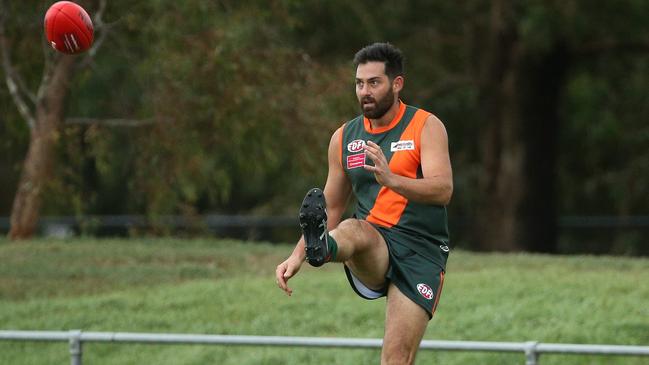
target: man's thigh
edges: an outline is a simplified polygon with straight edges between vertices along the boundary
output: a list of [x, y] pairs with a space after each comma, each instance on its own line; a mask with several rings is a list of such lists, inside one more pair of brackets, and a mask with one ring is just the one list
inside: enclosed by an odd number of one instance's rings
[[383, 237], [376, 228], [366, 221], [360, 220], [347, 220], [336, 229], [332, 234], [339, 244], [339, 249], [351, 253], [342, 260], [345, 264], [352, 272], [356, 278], [369, 288], [377, 290], [385, 289], [386, 275], [389, 265], [389, 254], [387, 245]]
[[413, 362], [421, 341], [426, 329], [429, 319], [428, 313], [420, 306], [404, 295], [394, 284], [390, 284], [388, 289], [385, 328], [384, 342], [382, 354], [382, 364], [409, 364]]

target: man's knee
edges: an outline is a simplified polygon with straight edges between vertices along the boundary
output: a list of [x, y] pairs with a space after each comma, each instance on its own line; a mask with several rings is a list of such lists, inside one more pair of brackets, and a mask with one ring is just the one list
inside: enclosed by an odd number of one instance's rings
[[377, 230], [371, 224], [366, 221], [353, 218], [349, 218], [341, 222], [331, 234], [338, 242], [342, 241], [352, 245], [357, 250], [365, 251], [382, 243], [383, 241], [381, 236]]
[[332, 236], [338, 241], [343, 241], [348, 242], [354, 244], [366, 240], [363, 224], [360, 220], [352, 218], [344, 220], [337, 226], [335, 230], [331, 232]]
[[[344, 262], [352, 258], [361, 266], [356, 269], [366, 267], [370, 261], [372, 266], [377, 266], [377, 262], [381, 262], [385, 261], [385, 270], [382, 266], [378, 268], [383, 272], [387, 269], [387, 262], [388, 254], [385, 242], [379, 232], [367, 221], [351, 218], [343, 221], [333, 230], [330, 233], [338, 245], [338, 249], [337, 260]], [[351, 266], [355, 266], [352, 262]], [[364, 269], [361, 271], [368, 271]]]
[[339, 224], [336, 228], [336, 232], [343, 235], [357, 235], [361, 232], [362, 228], [363, 228], [359, 219], [352, 218], [348, 218], [339, 223]]

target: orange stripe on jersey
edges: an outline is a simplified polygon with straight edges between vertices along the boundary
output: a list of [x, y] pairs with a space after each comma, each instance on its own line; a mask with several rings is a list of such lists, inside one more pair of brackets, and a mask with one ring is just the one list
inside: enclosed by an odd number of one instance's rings
[[[427, 118], [431, 114], [422, 110], [418, 110], [413, 117], [410, 123], [400, 137], [400, 141], [414, 141], [414, 149], [394, 152], [389, 162], [389, 168], [393, 173], [410, 178], [417, 178], [417, 174], [420, 164], [420, 149], [421, 131]], [[373, 207], [365, 220], [386, 227], [391, 227], [398, 223], [408, 202], [406, 198], [394, 191], [384, 186], [380, 190], [378, 194]]]
[[339, 151], [339, 160], [341, 164], [341, 167], [344, 166], [343, 161], [343, 137], [345, 124], [344, 124], [337, 130], [340, 130], [339, 139], [340, 148]]
[[444, 278], [444, 271], [440, 272], [440, 282], [437, 290], [435, 294], [436, 297], [435, 300], [431, 313], [434, 314], [438, 305], [441, 294], [443, 288]]

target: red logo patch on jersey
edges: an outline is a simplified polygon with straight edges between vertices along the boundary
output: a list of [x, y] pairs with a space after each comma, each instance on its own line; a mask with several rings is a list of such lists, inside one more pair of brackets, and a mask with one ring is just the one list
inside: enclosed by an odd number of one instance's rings
[[424, 283], [420, 283], [416, 285], [419, 292], [422, 296], [428, 300], [429, 300], [433, 299], [434, 293], [430, 286]]
[[364, 140], [357, 139], [352, 141], [347, 145], [347, 147], [348, 151], [352, 153], [362, 151], [364, 146], [366, 144]]
[[351, 169], [360, 167], [364, 166], [365, 162], [365, 153], [359, 153], [361, 154], [356, 154], [347, 156], [347, 169]]

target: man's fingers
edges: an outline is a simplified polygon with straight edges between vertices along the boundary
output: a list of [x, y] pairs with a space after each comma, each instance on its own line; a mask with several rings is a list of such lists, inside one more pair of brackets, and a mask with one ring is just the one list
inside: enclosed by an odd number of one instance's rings
[[293, 270], [289, 267], [288, 266], [283, 274], [283, 277], [288, 279], [289, 278], [293, 276]]
[[370, 157], [372, 160], [376, 160], [378, 158], [378, 154], [376, 152], [369, 149], [366, 149], [365, 152], [366, 156]]
[[286, 271], [286, 267], [283, 265], [281, 265], [277, 267], [276, 272], [276, 283], [281, 289], [285, 289], [286, 285], [286, 282], [284, 278], [284, 272]]
[[383, 160], [383, 156], [382, 151], [378, 145], [375, 144], [371, 145], [365, 145], [365, 152], [366, 156], [367, 156], [376, 163], [376, 162], [381, 161]]
[[290, 296], [292, 294], [292, 290], [288, 287], [287, 282], [288, 278], [290, 278], [289, 271], [289, 269], [284, 265], [279, 265], [276, 271], [276, 283], [280, 289], [287, 293], [286, 294]]
[[368, 158], [376, 165], [380, 163], [381, 163], [382, 160], [380, 158], [377, 154], [369, 150], [366, 150], [365, 153]]
[[286, 294], [290, 296], [292, 294], [292, 290], [288, 287], [286, 279], [282, 278], [278, 280], [278, 282], [280, 287]]
[[284, 279], [283, 283], [284, 287], [283, 288], [285, 291], [289, 296], [292, 294], [292, 290], [288, 287], [287, 282], [293, 275], [294, 273], [292, 268], [290, 267], [289, 266], [283, 274], [283, 279]]
[[376, 167], [371, 165], [363, 165], [364, 169], [371, 172], [375, 172], [374, 173], [379, 171], [380, 170]]
[[370, 151], [375, 152], [380, 151], [380, 147], [379, 146], [374, 144], [375, 145], [367, 145], [367, 143], [364, 147], [365, 152], [366, 151]]
[[[374, 152], [369, 150], [366, 150], [366, 155], [373, 163], [377, 168], [378, 169], [373, 169], [369, 171], [377, 171], [382, 167], [387, 166], [387, 161], [385, 161], [385, 157]], [[369, 165], [364, 165], [367, 166], [371, 166]]]

